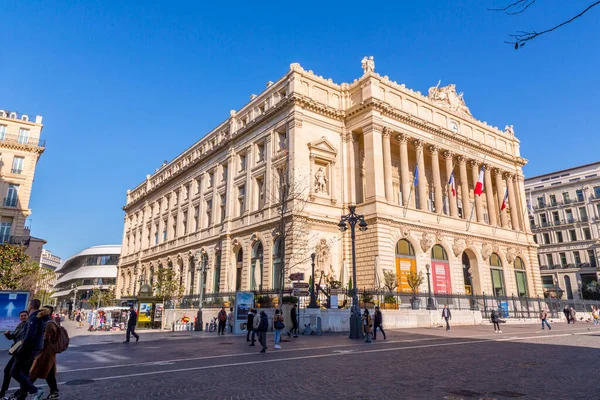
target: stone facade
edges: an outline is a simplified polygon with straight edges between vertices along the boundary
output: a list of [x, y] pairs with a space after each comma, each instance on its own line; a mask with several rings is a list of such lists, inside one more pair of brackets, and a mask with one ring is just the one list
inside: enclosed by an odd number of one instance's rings
[[598, 260], [600, 248], [600, 162], [597, 162], [526, 179], [525, 187], [531, 202], [530, 222], [536, 241], [539, 245], [539, 261], [543, 286], [546, 291], [555, 288], [556, 284], [563, 292], [563, 299], [581, 299], [581, 287], [598, 281]]
[[[29, 202], [37, 161], [45, 149], [45, 142], [39, 139], [43, 128], [41, 116], [36, 116], [34, 122], [26, 115], [0, 109], [0, 193], [2, 201], [0, 205], [0, 243], [7, 243], [21, 245], [29, 245], [30, 232], [26, 224], [26, 219], [31, 213]], [[39, 261], [39, 252], [35, 261]]]
[[[341, 233], [337, 225], [352, 203], [369, 224], [367, 232], [356, 231], [357, 287], [366, 288], [381, 287], [385, 269], [396, 272], [401, 290], [406, 290], [406, 272], [425, 271], [427, 263], [431, 265], [434, 291], [512, 294], [541, 295], [541, 284], [534, 240], [527, 222], [522, 167], [527, 161], [520, 156], [519, 144], [510, 125], [501, 130], [474, 119], [454, 85], [432, 87], [427, 97], [376, 73], [373, 58], [364, 58], [362, 76], [351, 83], [337, 84], [293, 63], [288, 73], [237, 111], [215, 129], [127, 193], [122, 252], [119, 265], [117, 297], [137, 293], [140, 281], [153, 281], [157, 268], [174, 268], [186, 295], [198, 293], [198, 264], [206, 263], [206, 292], [276, 288], [281, 241], [279, 189], [282, 175], [296, 190], [290, 210], [298, 226], [286, 240], [286, 272], [310, 272], [310, 252], [317, 251], [317, 270], [347, 285], [352, 270], [350, 232]], [[482, 196], [472, 193], [481, 171], [485, 181]], [[456, 198], [447, 182], [454, 171]], [[501, 211], [506, 189], [509, 206]], [[418, 164], [417, 185], [413, 185]]]

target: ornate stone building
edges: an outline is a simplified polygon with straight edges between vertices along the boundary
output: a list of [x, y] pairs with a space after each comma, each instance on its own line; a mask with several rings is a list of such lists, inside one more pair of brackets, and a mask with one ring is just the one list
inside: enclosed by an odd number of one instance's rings
[[[503, 131], [474, 118], [454, 85], [431, 87], [427, 97], [374, 72], [373, 58], [363, 58], [363, 75], [352, 83], [337, 84], [302, 68], [299, 64], [291, 64], [289, 72], [259, 95], [252, 95], [250, 102], [169, 163], [163, 166], [127, 194], [122, 252], [119, 264], [117, 297], [138, 293], [140, 282], [153, 283], [158, 268], [173, 268], [186, 294], [198, 294], [200, 262], [207, 266], [205, 291], [210, 292], [279, 287], [277, 277], [282, 266], [278, 197], [279, 177], [287, 170], [295, 187], [302, 186], [302, 207], [290, 209], [301, 216], [302, 225], [285, 242], [288, 257], [286, 273], [309, 271], [308, 253], [317, 252], [317, 270], [347, 284], [351, 271], [350, 232], [340, 233], [337, 224], [349, 205], [357, 204], [357, 212], [364, 214], [370, 228], [365, 232], [357, 232], [357, 287], [381, 287], [385, 269], [396, 272], [401, 290], [407, 290], [406, 275], [410, 270], [424, 272], [428, 263], [432, 268], [432, 287], [436, 292], [504, 294], [538, 295], [542, 293], [537, 254], [527, 218], [520, 144], [509, 125]], [[473, 194], [481, 170], [485, 182], [482, 196]], [[447, 182], [454, 171], [456, 196]], [[506, 192], [509, 207], [501, 209]]]

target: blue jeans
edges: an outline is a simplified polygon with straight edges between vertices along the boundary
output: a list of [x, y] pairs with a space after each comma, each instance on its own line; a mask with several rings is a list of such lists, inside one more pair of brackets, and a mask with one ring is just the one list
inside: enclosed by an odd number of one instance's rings
[[549, 324], [546, 319], [543, 319], [542, 321], [541, 319], [542, 329], [544, 329], [544, 324], [549, 328], [547, 329], [551, 329], [550, 325]]
[[275, 344], [279, 344], [281, 339], [281, 329], [275, 329], [274, 342]]

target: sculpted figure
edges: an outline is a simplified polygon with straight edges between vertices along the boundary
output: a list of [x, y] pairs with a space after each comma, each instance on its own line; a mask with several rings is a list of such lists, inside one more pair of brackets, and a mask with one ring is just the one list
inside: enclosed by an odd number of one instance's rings
[[318, 193], [326, 193], [327, 191], [327, 180], [325, 172], [322, 167], [319, 167], [319, 168], [315, 175], [315, 192]]
[[374, 72], [375, 67], [374, 58], [373, 56], [368, 57], [366, 56], [362, 59], [361, 63], [362, 67], [364, 73], [370, 72]]

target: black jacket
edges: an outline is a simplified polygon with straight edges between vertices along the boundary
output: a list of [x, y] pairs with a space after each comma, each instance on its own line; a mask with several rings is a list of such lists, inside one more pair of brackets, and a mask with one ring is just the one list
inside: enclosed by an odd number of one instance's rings
[[376, 326], [380, 326], [382, 323], [382, 314], [380, 310], [376, 310], [374, 314], [374, 325]]
[[269, 326], [268, 317], [265, 313], [261, 311], [260, 318], [260, 323], [257, 329], [258, 332], [267, 332]]
[[5, 333], [5, 337], [10, 340], [13, 340], [13, 344], [23, 339], [26, 329], [26, 325], [27, 321], [23, 322], [20, 322], [17, 326], [14, 331], [7, 333]]
[[137, 324], [137, 320], [138, 316], [136, 311], [134, 310], [130, 312], [128, 323], [128, 326], [136, 326]]
[[42, 350], [43, 346], [46, 323], [47, 319], [37, 318], [40, 309], [31, 313], [26, 323], [26, 330], [23, 339], [23, 344], [20, 349], [19, 353], [36, 353]]
[[447, 317], [450, 318], [451, 318], [451, 312], [449, 308], [446, 308], [442, 309], [442, 318], [445, 318], [444, 313], [446, 310], [447, 312]]
[[499, 318], [498, 313], [494, 310], [493, 309], [491, 316], [492, 323], [493, 322], [499, 322]]
[[295, 307], [293, 307], [290, 312], [290, 316], [292, 321], [295, 321], [297, 318], [297, 308]]
[[249, 313], [248, 315], [247, 330], [249, 331], [253, 330], [254, 315], [253, 313]]

